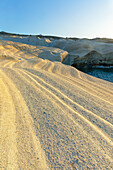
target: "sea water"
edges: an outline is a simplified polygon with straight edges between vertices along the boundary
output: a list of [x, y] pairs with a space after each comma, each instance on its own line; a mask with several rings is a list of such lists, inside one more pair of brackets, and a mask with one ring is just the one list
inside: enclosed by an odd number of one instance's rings
[[79, 70], [84, 72], [88, 74], [96, 77], [102, 79], [109, 81], [113, 83], [113, 67], [106, 67], [100, 66], [98, 67], [90, 67], [82, 68], [78, 68]]

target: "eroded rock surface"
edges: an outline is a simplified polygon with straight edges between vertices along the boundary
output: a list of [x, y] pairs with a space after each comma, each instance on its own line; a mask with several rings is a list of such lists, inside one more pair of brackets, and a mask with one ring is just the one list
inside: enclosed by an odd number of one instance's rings
[[[44, 36], [38, 35], [40, 36], [30, 35], [20, 35], [0, 33], [0, 39], [9, 41], [18, 42], [22, 42], [20, 43], [31, 45], [39, 48], [37, 49], [39, 49], [42, 47], [46, 49], [41, 50], [43, 51], [39, 56], [39, 51], [36, 51], [35, 49], [35, 54], [37, 53], [39, 58], [48, 59], [52, 61], [59, 61], [67, 65], [82, 66], [86, 66], [105, 65], [109, 66], [113, 65], [113, 40], [111, 39], [100, 39], [98, 38], [90, 40], [90, 39], [65, 38], [50, 36]], [[47, 47], [49, 47], [49, 48], [45, 48]]]

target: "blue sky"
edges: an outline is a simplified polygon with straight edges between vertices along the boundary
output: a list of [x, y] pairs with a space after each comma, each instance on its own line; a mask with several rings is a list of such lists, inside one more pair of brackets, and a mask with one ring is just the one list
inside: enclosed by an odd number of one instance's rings
[[80, 37], [80, 38], [84, 37], [91, 38], [98, 37], [102, 37], [113, 38], [113, 0], [1, 0], [0, 5], [0, 31], [5, 31], [14, 33], [33, 34], [54, 35], [68, 37]]

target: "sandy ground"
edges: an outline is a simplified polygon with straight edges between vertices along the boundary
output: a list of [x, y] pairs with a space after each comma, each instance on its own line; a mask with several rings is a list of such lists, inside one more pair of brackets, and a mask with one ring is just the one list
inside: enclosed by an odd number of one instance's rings
[[58, 62], [52, 62], [48, 60], [44, 60], [35, 56], [28, 54], [27, 52], [22, 55], [23, 47], [17, 51], [9, 44], [8, 48], [1, 44], [0, 49], [4, 54], [0, 59], [0, 169], [6, 170], [46, 170], [50, 169], [69, 170], [102, 169], [104, 170], [109, 169], [113, 169], [113, 93], [113, 83], [98, 79], [81, 72], [76, 69]]

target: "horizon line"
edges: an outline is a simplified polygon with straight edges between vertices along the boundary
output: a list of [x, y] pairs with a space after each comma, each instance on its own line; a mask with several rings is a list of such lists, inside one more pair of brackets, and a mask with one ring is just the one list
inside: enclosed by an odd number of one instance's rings
[[33, 36], [46, 37], [51, 37], [62, 38], [66, 38], [79, 39], [90, 39], [88, 40], [95, 39], [113, 39], [113, 38], [103, 37], [102, 37], [97, 36], [96, 38], [96, 36], [91, 38], [85, 37], [87, 36], [82, 37], [78, 37], [74, 36], [76, 37], [72, 36], [63, 36], [51, 34], [38, 34], [32, 33], [34, 34], [26, 33], [20, 33], [14, 32], [0, 31], [0, 34], [7, 34], [21, 36]]

